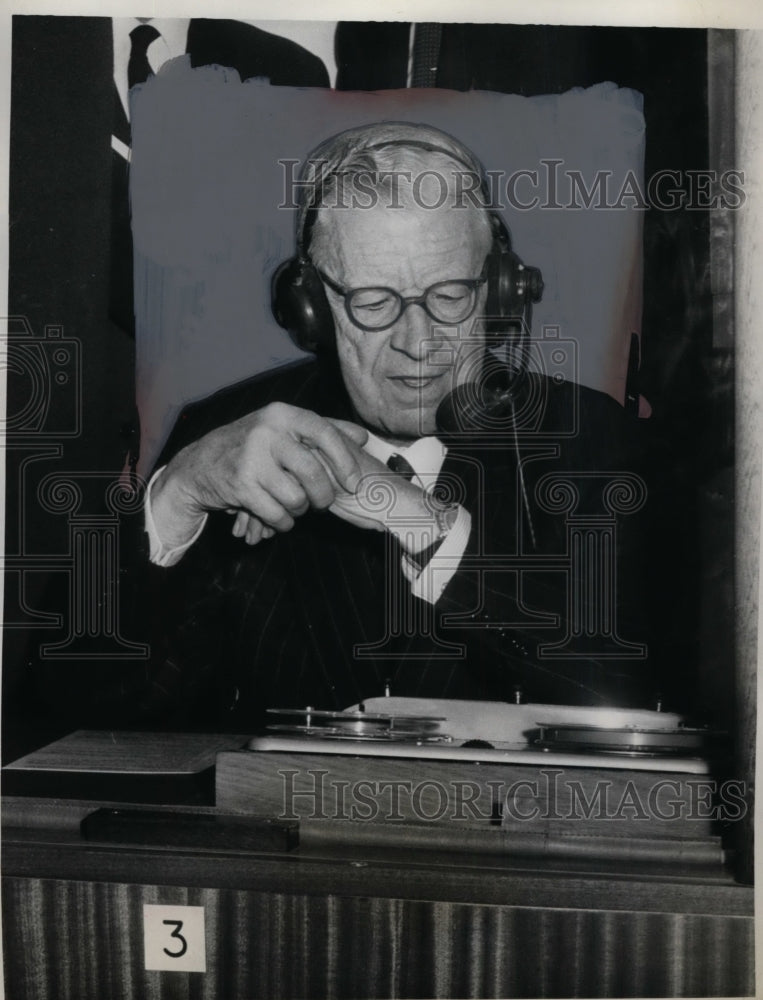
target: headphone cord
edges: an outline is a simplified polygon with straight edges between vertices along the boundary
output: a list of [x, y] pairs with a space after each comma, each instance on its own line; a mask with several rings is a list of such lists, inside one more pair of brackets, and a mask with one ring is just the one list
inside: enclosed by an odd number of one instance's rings
[[537, 543], [523, 468], [523, 464], [519, 446], [514, 400], [513, 396], [509, 396], [509, 404], [511, 409], [513, 436], [522, 498], [533, 549], [537, 549]]

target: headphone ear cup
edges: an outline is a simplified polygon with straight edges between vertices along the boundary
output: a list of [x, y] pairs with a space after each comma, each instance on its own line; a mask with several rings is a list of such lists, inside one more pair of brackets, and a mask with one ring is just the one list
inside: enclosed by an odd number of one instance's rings
[[288, 331], [294, 341], [301, 349], [314, 352], [332, 346], [334, 342], [334, 322], [323, 284], [313, 264], [299, 257], [294, 257], [281, 263], [273, 274], [271, 285], [271, 306], [274, 317], [280, 326]]
[[537, 268], [525, 266], [517, 255], [512, 250], [495, 250], [489, 255], [486, 265], [488, 289], [486, 307], [489, 332], [499, 333], [506, 330], [506, 322], [521, 325], [531, 304], [540, 300], [544, 288], [540, 272]]

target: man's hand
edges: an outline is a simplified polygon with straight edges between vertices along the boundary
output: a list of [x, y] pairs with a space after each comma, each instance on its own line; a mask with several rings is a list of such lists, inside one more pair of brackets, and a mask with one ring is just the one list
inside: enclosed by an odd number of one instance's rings
[[329, 509], [339, 489], [352, 495], [363, 473], [358, 458], [368, 433], [352, 423], [328, 420], [312, 412], [285, 403], [274, 403], [212, 432], [178, 453], [153, 484], [151, 499], [152, 514], [162, 541], [169, 548], [185, 544], [206, 511], [219, 509], [239, 512], [233, 533], [245, 534], [252, 543], [276, 531], [289, 531], [296, 518], [310, 508]]
[[[332, 484], [334, 499], [328, 507], [331, 513], [356, 526], [365, 529], [389, 531], [398, 538], [404, 550], [413, 555], [426, 548], [435, 540], [438, 529], [432, 501], [419, 486], [394, 473], [384, 464], [364, 450], [358, 443], [364, 432], [358, 426], [336, 421], [335, 425], [346, 435], [346, 445], [353, 454], [360, 470], [360, 476], [355, 490], [345, 489], [337, 480], [332, 470], [325, 462], [322, 455], [317, 453]], [[233, 529], [234, 534], [253, 544], [273, 535], [275, 531], [245, 511], [239, 511]]]
[[354, 454], [362, 474], [356, 489], [349, 491], [336, 484], [336, 497], [328, 509], [335, 515], [359, 527], [387, 531], [396, 536], [407, 553], [415, 554], [430, 546], [437, 536], [438, 528], [431, 498], [416, 484], [393, 472], [383, 463], [369, 454], [349, 436], [346, 444]]

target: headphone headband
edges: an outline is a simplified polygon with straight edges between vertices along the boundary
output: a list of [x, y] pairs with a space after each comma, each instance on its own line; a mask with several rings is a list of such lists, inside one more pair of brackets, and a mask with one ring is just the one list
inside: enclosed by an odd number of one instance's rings
[[[417, 149], [442, 155], [461, 165], [478, 178], [492, 232], [493, 246], [487, 263], [488, 287], [486, 310], [488, 332], [505, 332], [509, 324], [518, 324], [529, 334], [532, 303], [540, 300], [543, 287], [541, 275], [536, 268], [526, 267], [512, 249], [509, 231], [500, 214], [492, 205], [484, 171], [479, 161], [464, 148], [464, 155], [443, 145], [418, 138], [392, 138], [367, 145], [349, 143], [348, 138], [365, 130], [349, 130], [319, 146], [305, 162], [302, 174], [302, 191], [310, 194], [299, 207], [297, 219], [297, 254], [277, 267], [272, 283], [272, 309], [277, 322], [290, 333], [300, 348], [310, 351], [331, 348], [334, 342], [334, 319], [321, 279], [308, 254], [311, 232], [329, 179], [349, 172], [344, 168], [364, 153], [395, 147]], [[324, 151], [332, 155], [335, 164], [321, 176], [320, 165], [328, 166], [329, 156], [320, 159]], [[315, 169], [312, 184], [306, 181], [312, 164]], [[409, 123], [396, 123], [412, 129]], [[419, 126], [425, 133], [428, 126]]]

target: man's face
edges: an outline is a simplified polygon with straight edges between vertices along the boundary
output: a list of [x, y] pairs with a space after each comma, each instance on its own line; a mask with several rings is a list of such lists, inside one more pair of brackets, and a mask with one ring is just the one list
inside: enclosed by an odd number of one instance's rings
[[[335, 321], [337, 351], [343, 379], [354, 408], [363, 421], [390, 438], [404, 439], [434, 433], [437, 405], [459, 383], [476, 377], [484, 343], [484, 329], [479, 319], [484, 313], [486, 287], [481, 285], [473, 314], [457, 326], [444, 325], [430, 318], [420, 304], [410, 304], [390, 328], [370, 332], [356, 327], [347, 315], [342, 296], [327, 287], [326, 291]], [[315, 264], [344, 289], [389, 287], [405, 297], [421, 295], [435, 283], [457, 279], [479, 279], [492, 239], [483, 213], [474, 207], [430, 209], [417, 206], [392, 209], [381, 204], [369, 209], [324, 209], [321, 214], [321, 234]]]

